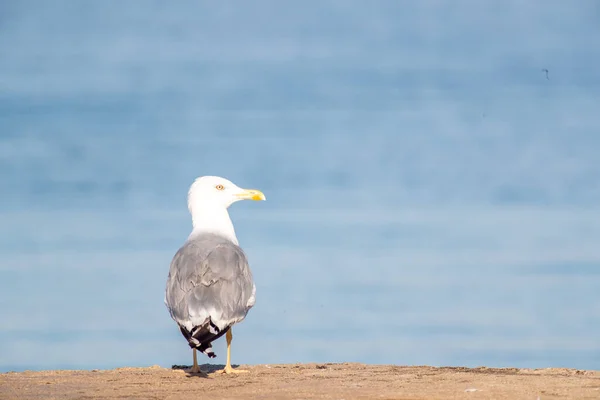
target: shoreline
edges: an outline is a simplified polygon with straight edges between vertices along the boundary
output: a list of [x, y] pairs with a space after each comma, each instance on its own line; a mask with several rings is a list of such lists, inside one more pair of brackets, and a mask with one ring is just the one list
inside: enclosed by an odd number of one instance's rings
[[377, 365], [354, 363], [310, 363], [303, 364], [243, 365], [235, 368], [246, 369], [247, 373], [225, 375], [215, 372], [224, 366], [217, 364], [202, 364], [201, 369], [209, 373], [206, 377], [190, 374], [185, 365], [165, 368], [159, 366], [85, 370], [55, 370], [10, 372], [0, 373], [0, 399], [141, 399], [189, 399], [191, 391], [201, 397], [201, 392], [210, 391], [210, 398], [245, 399], [311, 399], [316, 398], [359, 399], [383, 398], [388, 399], [477, 399], [484, 398], [507, 399], [600, 399], [600, 371], [559, 368], [526, 369], [522, 368], [452, 367]]

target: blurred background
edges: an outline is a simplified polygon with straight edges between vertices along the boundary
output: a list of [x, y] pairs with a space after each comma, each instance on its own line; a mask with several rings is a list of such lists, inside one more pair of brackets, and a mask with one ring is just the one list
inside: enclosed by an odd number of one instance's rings
[[[240, 242], [248, 254], [258, 288], [256, 304], [244, 322], [234, 328], [233, 363], [355, 362], [431, 365], [600, 368], [600, 44], [600, 4], [595, 1], [409, 1], [307, 0], [300, 2], [270, 0], [236, 1], [2, 1], [0, 7], [0, 371], [189, 364], [192, 354], [162, 302], [170, 260], [192, 229], [185, 198], [193, 178], [210, 173], [227, 177], [239, 185], [264, 190], [266, 203], [238, 203], [230, 209]], [[217, 363], [225, 363], [224, 339], [216, 342]]]

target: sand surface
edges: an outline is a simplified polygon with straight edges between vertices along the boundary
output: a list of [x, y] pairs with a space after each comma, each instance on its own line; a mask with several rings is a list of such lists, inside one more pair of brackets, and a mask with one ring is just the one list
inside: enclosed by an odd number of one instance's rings
[[223, 375], [214, 371], [223, 366], [203, 365], [202, 369], [208, 372], [208, 377], [192, 375], [187, 371], [176, 367], [169, 369], [156, 366], [147, 368], [121, 368], [113, 370], [69, 371], [65, 370], [13, 372], [0, 374], [0, 399], [231, 399], [462, 399], [600, 399], [600, 371], [587, 371], [564, 369], [545, 369], [537, 370], [446, 367], [440, 368], [423, 366], [413, 367], [344, 363], [340, 364], [299, 364], [240, 366], [250, 372], [244, 374]]

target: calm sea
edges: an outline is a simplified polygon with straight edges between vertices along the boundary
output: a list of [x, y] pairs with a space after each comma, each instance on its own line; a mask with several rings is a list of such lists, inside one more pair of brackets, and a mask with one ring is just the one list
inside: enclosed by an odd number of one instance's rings
[[[230, 209], [240, 242], [248, 254], [258, 288], [256, 305], [234, 332], [233, 363], [356, 362], [433, 365], [600, 368], [600, 116], [600, 29], [597, 3], [487, 2], [312, 1], [293, 4], [279, 1], [227, 2], [85, 2], [71, 1], [0, 2], [0, 371], [189, 364], [192, 354], [162, 302], [170, 259], [191, 231], [186, 205], [187, 186], [199, 175], [215, 174], [266, 193], [267, 203], [238, 203]], [[216, 343], [217, 363], [224, 363], [224, 343]]]

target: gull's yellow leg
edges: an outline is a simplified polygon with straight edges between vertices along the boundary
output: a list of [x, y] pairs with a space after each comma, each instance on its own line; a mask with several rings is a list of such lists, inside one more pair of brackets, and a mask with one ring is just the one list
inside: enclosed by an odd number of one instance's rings
[[231, 366], [231, 348], [232, 334], [232, 330], [231, 328], [227, 331], [226, 335], [227, 345], [227, 358], [226, 365], [224, 369], [219, 371], [220, 373], [224, 373], [228, 374], [233, 373], [241, 373], [250, 372], [246, 370], [240, 370], [238, 369], [234, 370]]
[[194, 347], [193, 352], [193, 365], [190, 371], [191, 373], [195, 374], [199, 374], [203, 376], [207, 377], [206, 373], [205, 373], [202, 371], [200, 369], [197, 362], [197, 351]]
[[200, 372], [200, 370], [197, 361], [197, 351], [194, 347], [193, 352], [193, 365], [191, 371], [192, 373], [196, 373]]

